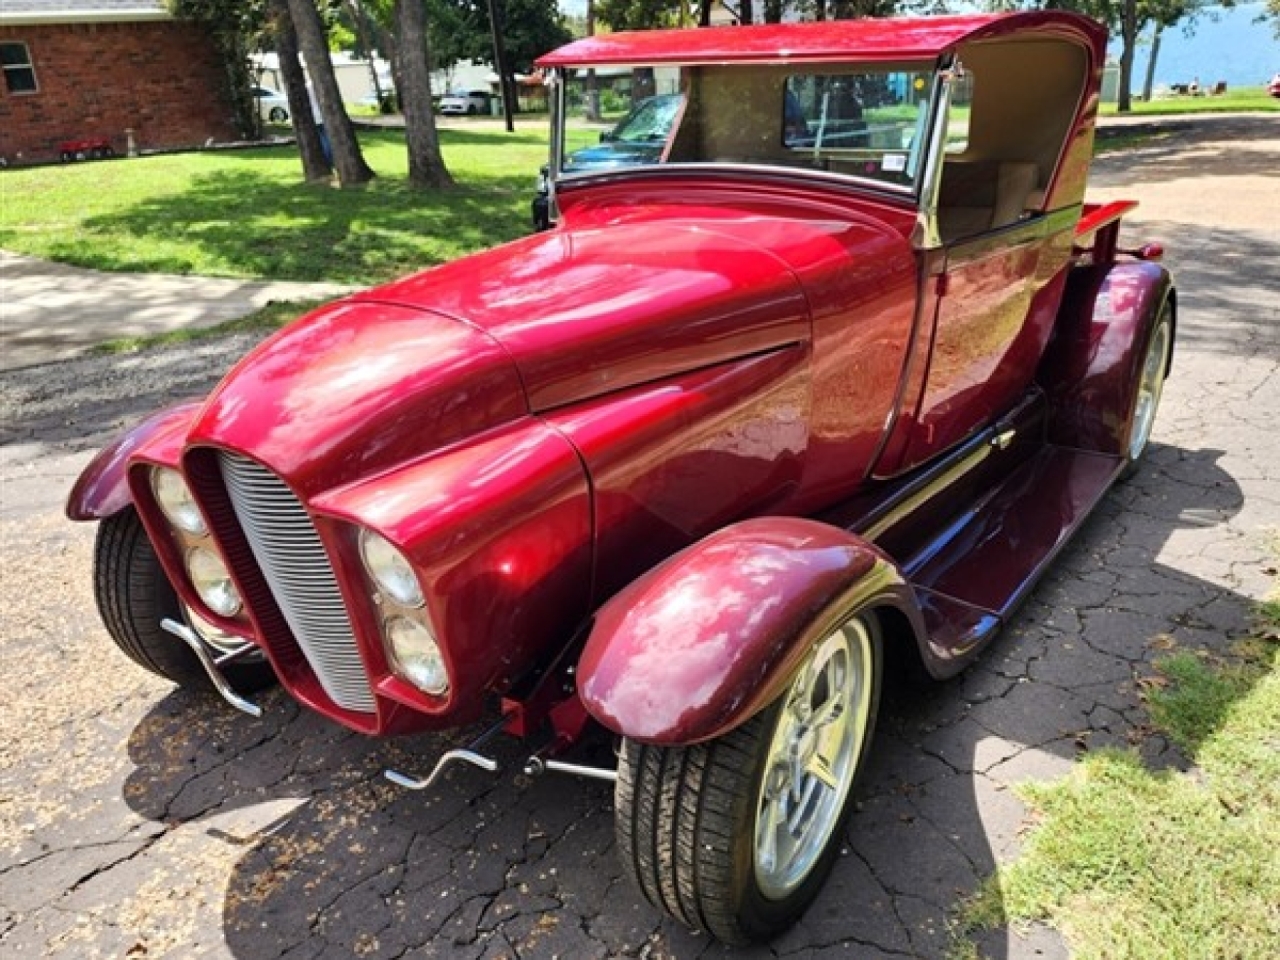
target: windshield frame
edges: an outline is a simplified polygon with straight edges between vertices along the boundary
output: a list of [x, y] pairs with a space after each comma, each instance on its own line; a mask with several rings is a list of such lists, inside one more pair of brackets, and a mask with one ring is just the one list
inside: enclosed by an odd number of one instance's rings
[[[553, 69], [550, 82], [553, 87], [551, 146], [548, 189], [554, 202], [555, 184], [575, 185], [604, 178], [674, 174], [738, 172], [770, 177], [783, 176], [853, 187], [897, 200], [922, 204], [931, 193], [930, 180], [936, 173], [936, 139], [939, 128], [945, 130], [946, 65], [952, 59], [948, 56], [931, 61], [890, 62], [852, 58], [847, 61], [754, 63], [729, 65], [736, 70], [756, 70], [801, 74], [841, 73], [886, 74], [909, 69], [927, 78], [922, 124], [923, 140], [911, 183], [897, 183], [844, 170], [836, 171], [794, 163], [772, 162], [767, 159], [672, 160], [667, 159], [688, 105], [688, 93], [682, 81], [680, 92], [686, 97], [657, 160], [610, 164], [602, 163], [585, 169], [572, 167], [571, 154], [596, 148], [596, 143], [570, 151], [568, 147], [570, 125], [573, 120], [569, 102], [570, 88], [577, 77], [584, 77], [591, 69], [603, 74], [606, 68], [588, 63]], [[660, 65], [664, 70], [679, 69], [683, 78], [685, 70], [717, 66], [694, 62]], [[602, 131], [601, 143], [617, 142], [606, 137], [615, 127]], [[608, 70], [616, 75], [620, 65], [608, 64]], [[649, 94], [653, 96], [667, 96], [668, 91]]]

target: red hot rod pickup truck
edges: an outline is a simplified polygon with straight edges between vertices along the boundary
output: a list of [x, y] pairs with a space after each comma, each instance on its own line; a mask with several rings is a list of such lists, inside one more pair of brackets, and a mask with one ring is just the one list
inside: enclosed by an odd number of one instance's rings
[[[504, 732], [534, 740], [527, 768], [616, 778], [617, 841], [625, 867], [655, 906], [730, 943], [769, 937], [795, 920], [817, 894], [837, 849], [876, 718], [883, 660], [904, 652], [938, 680], [956, 674], [987, 644], [1105, 492], [1142, 457], [1172, 355], [1176, 298], [1157, 246], [1118, 248], [1119, 218], [1133, 203], [1084, 203], [1106, 37], [1092, 20], [1043, 12], [614, 34], [580, 40], [544, 57], [555, 100], [549, 194], [557, 228], [333, 303], [281, 331], [245, 357], [206, 399], [157, 413], [98, 455], [70, 494], [69, 516], [99, 522], [95, 574], [100, 611], [116, 643], [139, 664], [183, 684], [211, 682], [232, 704], [252, 712], [251, 688], [275, 679], [301, 703], [369, 736], [462, 726], [490, 713]], [[621, 165], [581, 166], [568, 159], [587, 144], [582, 104], [608, 83], [633, 98], [680, 96], [659, 148]], [[617, 735], [617, 771], [561, 759], [594, 723]], [[433, 776], [451, 759], [494, 767], [476, 742], [441, 757]], [[410, 788], [431, 782], [389, 773]]]

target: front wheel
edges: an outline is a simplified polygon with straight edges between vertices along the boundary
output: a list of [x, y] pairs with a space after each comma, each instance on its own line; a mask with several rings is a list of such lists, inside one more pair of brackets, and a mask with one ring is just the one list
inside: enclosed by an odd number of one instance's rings
[[288, 113], [284, 108], [276, 106], [270, 109], [268, 116], [269, 122], [282, 123], [288, 120]]
[[[213, 688], [195, 655], [182, 641], [163, 630], [159, 624], [165, 617], [189, 624], [218, 655], [232, 652], [246, 645], [246, 641], [223, 632], [185, 608], [171, 585], [135, 510], [130, 508], [100, 522], [95, 543], [94, 564], [95, 597], [101, 618], [117, 646], [133, 661], [153, 673], [184, 686]], [[242, 659], [223, 668], [228, 681], [244, 692], [259, 689], [275, 681], [273, 672], [260, 651], [250, 651]]]
[[616, 797], [616, 832], [623, 863], [651, 904], [694, 929], [703, 929], [726, 943], [741, 944], [770, 938], [793, 924], [816, 898], [838, 852], [851, 802], [852, 787], [871, 741], [879, 694], [882, 654], [875, 615], [861, 612], [843, 623], [814, 647], [784, 695], [743, 725], [712, 742], [681, 748], [648, 746], [628, 740], [623, 743]]

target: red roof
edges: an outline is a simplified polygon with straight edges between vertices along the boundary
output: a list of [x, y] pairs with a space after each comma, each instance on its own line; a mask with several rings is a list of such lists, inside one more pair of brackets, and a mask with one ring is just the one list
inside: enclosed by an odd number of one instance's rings
[[1099, 61], [1105, 47], [1105, 31], [1096, 21], [1074, 14], [1051, 11], [1025, 13], [847, 20], [785, 24], [608, 33], [575, 41], [540, 58], [537, 62], [542, 67], [615, 64], [699, 63], [861, 60], [886, 61], [931, 59], [962, 42], [1022, 32], [1071, 37], [1091, 47]]

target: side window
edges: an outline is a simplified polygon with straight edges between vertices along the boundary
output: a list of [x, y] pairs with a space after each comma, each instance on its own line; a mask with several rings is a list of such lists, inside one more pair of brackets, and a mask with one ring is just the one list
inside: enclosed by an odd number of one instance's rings
[[784, 89], [783, 145], [794, 153], [825, 169], [905, 186], [914, 186], [920, 171], [932, 86], [931, 68], [874, 70], [825, 74], [800, 74], [787, 77]]
[[27, 46], [20, 42], [0, 43], [0, 64], [3, 68], [5, 86], [8, 93], [15, 94], [34, 93], [38, 90], [35, 73]]

